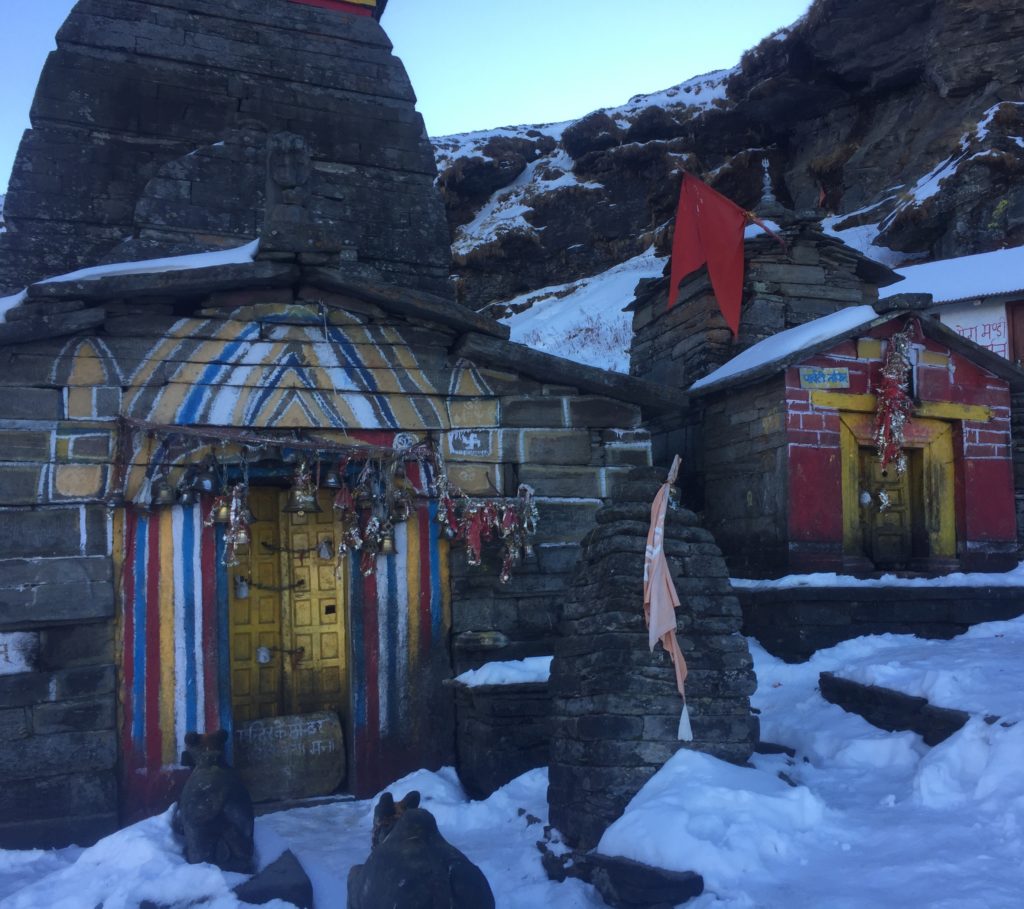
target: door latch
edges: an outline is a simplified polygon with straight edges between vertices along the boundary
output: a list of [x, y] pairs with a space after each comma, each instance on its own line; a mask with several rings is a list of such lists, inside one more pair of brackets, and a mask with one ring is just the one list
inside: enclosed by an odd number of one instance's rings
[[259, 646], [256, 651], [256, 658], [258, 663], [262, 665], [267, 665], [272, 661], [274, 652], [278, 652], [290, 655], [294, 664], [300, 662], [304, 656], [304, 647], [300, 647], [293, 649], [275, 647]]

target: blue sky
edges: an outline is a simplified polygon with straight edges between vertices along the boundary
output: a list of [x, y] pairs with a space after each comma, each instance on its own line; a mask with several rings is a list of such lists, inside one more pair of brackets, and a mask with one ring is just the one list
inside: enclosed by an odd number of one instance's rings
[[[660, 90], [704, 72], [734, 65], [743, 51], [777, 28], [789, 24], [806, 10], [811, 0], [732, 0], [716, 3], [687, 0], [390, 0], [383, 23], [408, 69], [431, 136], [522, 123], [541, 123], [577, 118], [599, 107], [619, 105], [635, 94]], [[38, 76], [56, 32], [75, 0], [3, 0], [3, 27], [0, 31], [0, 59], [4, 62], [0, 84], [0, 193], [5, 186], [22, 131], [29, 125], [28, 112]]]

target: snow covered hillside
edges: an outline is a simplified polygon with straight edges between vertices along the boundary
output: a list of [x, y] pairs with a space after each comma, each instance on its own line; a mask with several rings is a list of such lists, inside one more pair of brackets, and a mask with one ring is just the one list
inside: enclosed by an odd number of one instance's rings
[[[1024, 245], [1024, 102], [1015, 99], [1024, 88], [1024, 71], [1010, 63], [1024, 53], [1018, 4], [984, 0], [985, 16], [974, 16], [954, 0], [908, 0], [895, 15], [876, 15], [874, 4], [816, 0], [804, 18], [760, 42], [732, 69], [707, 74], [567, 123], [516, 126], [432, 139], [453, 242], [453, 274], [463, 302], [476, 309], [511, 304], [520, 311], [534, 300], [552, 301], [551, 290], [599, 284], [602, 276], [653, 249], [655, 257], [665, 257], [681, 168], [689, 169], [744, 207], [755, 207], [761, 193], [763, 160], [767, 157], [776, 194], [793, 209], [820, 209], [828, 231], [885, 265], [896, 266]], [[608, 301], [601, 317], [588, 305], [586, 317], [615, 323], [628, 295]], [[579, 298], [573, 292], [556, 305], [574, 310]]]

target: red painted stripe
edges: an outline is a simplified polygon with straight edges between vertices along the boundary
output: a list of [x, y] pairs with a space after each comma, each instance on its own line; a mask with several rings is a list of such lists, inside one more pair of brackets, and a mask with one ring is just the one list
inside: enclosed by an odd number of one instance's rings
[[145, 694], [146, 702], [146, 763], [150, 772], [156, 772], [162, 764], [162, 738], [160, 726], [159, 698], [160, 694], [160, 626], [159, 603], [160, 575], [159, 550], [159, 519], [152, 514], [148, 522], [146, 596], [146, 622], [147, 626]]
[[345, 2], [342, 0], [291, 0], [291, 2], [306, 5], [342, 12], [355, 15], [368, 16], [373, 16], [374, 8]]
[[424, 505], [417, 508], [416, 514], [420, 524], [419, 542], [420, 546], [419, 559], [419, 568], [420, 576], [418, 614], [419, 624], [419, 656], [422, 662], [427, 659], [433, 643], [431, 639], [432, 622], [431, 613], [431, 598], [433, 586], [431, 576], [431, 548], [432, 534], [439, 532], [439, 528], [432, 525], [428, 506]]
[[124, 622], [122, 660], [122, 683], [123, 703], [122, 726], [122, 754], [126, 763], [126, 778], [130, 778], [131, 755], [133, 754], [131, 733], [134, 704], [132, 692], [135, 671], [133, 650], [135, 633], [134, 606], [134, 560], [136, 544], [137, 519], [131, 511], [126, 510], [124, 516], [124, 560], [122, 566], [122, 603]]
[[205, 730], [210, 732], [219, 729], [219, 717], [217, 691], [216, 590], [216, 544], [215, 529], [211, 526], [205, 526], [205, 520], [211, 509], [212, 500], [205, 496], [201, 510], [204, 521], [201, 534], [202, 604], [202, 641], [204, 689], [204, 704], [199, 706], [204, 710]]

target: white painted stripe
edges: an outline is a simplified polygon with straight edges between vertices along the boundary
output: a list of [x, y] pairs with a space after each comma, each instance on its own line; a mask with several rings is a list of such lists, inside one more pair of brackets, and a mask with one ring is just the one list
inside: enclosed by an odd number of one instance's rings
[[186, 732], [186, 684], [185, 605], [184, 594], [184, 559], [191, 557], [191, 553], [186, 553], [182, 551], [183, 531], [185, 516], [182, 506], [174, 506], [171, 513], [172, 535], [174, 550], [173, 554], [174, 610], [174, 656], [175, 740], [179, 748], [183, 745]]

